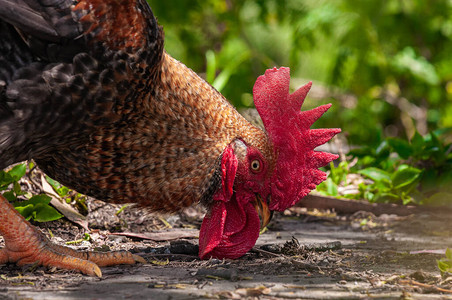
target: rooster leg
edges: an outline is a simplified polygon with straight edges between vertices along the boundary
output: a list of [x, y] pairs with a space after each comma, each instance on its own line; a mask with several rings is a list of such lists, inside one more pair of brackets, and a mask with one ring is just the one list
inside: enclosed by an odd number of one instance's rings
[[146, 262], [143, 258], [125, 251], [111, 252], [79, 252], [67, 247], [61, 246], [54, 244], [35, 227], [30, 224], [4, 197], [0, 195], [0, 233], [3, 237], [5, 242], [5, 247], [0, 250], [0, 265], [9, 262], [14, 262], [20, 265], [32, 264], [35, 263], [46, 266], [52, 266], [65, 269], [76, 270], [88, 275], [101, 277], [102, 273], [98, 266], [105, 266], [123, 264], [133, 264], [136, 262]]

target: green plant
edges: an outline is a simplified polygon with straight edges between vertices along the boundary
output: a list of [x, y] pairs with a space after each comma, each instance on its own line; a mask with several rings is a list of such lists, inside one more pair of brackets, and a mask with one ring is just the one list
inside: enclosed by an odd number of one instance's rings
[[[28, 220], [32, 220], [40, 222], [44, 222], [56, 220], [63, 217], [56, 209], [49, 205], [51, 198], [44, 194], [32, 196], [30, 193], [23, 191], [19, 181], [26, 173], [27, 169], [27, 165], [23, 163], [15, 166], [7, 171], [0, 171], [0, 191], [6, 191], [2, 194], [8, 201], [12, 202], [13, 206]], [[22, 201], [18, 199], [20, 195], [29, 199]]]
[[359, 187], [361, 193], [363, 197], [371, 202], [397, 202], [401, 201], [405, 204], [408, 204], [414, 201], [412, 194], [419, 182], [422, 170], [410, 166], [402, 163], [392, 174], [386, 171], [377, 168], [371, 167], [357, 171], [358, 173], [364, 175], [364, 176], [373, 180], [373, 183], [368, 185], [362, 184]]
[[[440, 137], [444, 132], [437, 131], [423, 136], [416, 132], [410, 141], [397, 138], [389, 138], [380, 142], [379, 146], [375, 148], [367, 146], [354, 149], [349, 153], [349, 157], [355, 162], [352, 167], [348, 162], [341, 162], [338, 166], [330, 165], [329, 170], [330, 174], [328, 179], [318, 187], [318, 191], [325, 195], [338, 196], [355, 199], [366, 199], [371, 202], [437, 205], [452, 205], [452, 144]], [[357, 174], [369, 180], [362, 180], [358, 185], [358, 190], [351, 194], [342, 194], [338, 193], [338, 187], [347, 185], [347, 178], [352, 174]]]
[[22, 190], [19, 181], [26, 173], [26, 164], [18, 164], [12, 168], [8, 171], [0, 171], [0, 191], [9, 190], [5, 192], [4, 191], [3, 196], [9, 201], [16, 201], [17, 197], [26, 194]]
[[349, 165], [347, 161], [341, 161], [338, 166], [334, 166], [334, 163], [330, 163], [330, 173], [327, 179], [323, 182], [317, 186], [317, 191], [324, 195], [331, 196], [339, 196], [338, 190], [338, 186], [346, 181], [346, 178], [349, 173]]
[[17, 201], [13, 203], [14, 207], [28, 220], [32, 219], [32, 220], [40, 222], [44, 222], [53, 221], [59, 219], [64, 216], [61, 214], [51, 206], [49, 204], [52, 198], [44, 194], [40, 195], [36, 195], [27, 200], [23, 201]]
[[51, 185], [53, 189], [58, 195], [59, 196], [64, 199], [65, 198], [69, 197], [69, 193], [70, 189], [65, 186], [61, 185], [58, 181], [54, 180], [46, 175], [45, 174], [45, 178], [47, 182]]
[[382, 191], [389, 188], [406, 203], [412, 202], [417, 204], [440, 205], [448, 205], [452, 204], [452, 145], [443, 137], [440, 137], [445, 133], [441, 131], [435, 131], [423, 136], [416, 132], [413, 136], [410, 141], [397, 138], [389, 138], [381, 142], [380, 146], [376, 150], [366, 147], [349, 153], [358, 158], [360, 163], [356, 167], [361, 169], [360, 173], [377, 182]]
[[447, 247], [445, 254], [446, 257], [439, 260], [435, 260], [437, 261], [437, 265], [442, 275], [447, 272], [448, 273], [452, 273], [452, 250], [448, 248]]
[[61, 184], [57, 181], [45, 175], [46, 180], [61, 199], [67, 203], [71, 203], [76, 206], [79, 210], [79, 211], [83, 213], [87, 213], [88, 209], [86, 205], [86, 196], [82, 194], [78, 193], [71, 189]]

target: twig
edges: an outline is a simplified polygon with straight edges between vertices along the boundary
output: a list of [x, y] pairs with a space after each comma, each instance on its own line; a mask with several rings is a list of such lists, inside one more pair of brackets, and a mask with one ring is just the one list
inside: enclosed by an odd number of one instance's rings
[[419, 286], [425, 288], [429, 288], [434, 289], [441, 292], [448, 293], [452, 293], [452, 290], [446, 289], [433, 285], [429, 284], [425, 284], [414, 280], [399, 280], [400, 285], [401, 284], [408, 285], [414, 285]]
[[284, 255], [276, 253], [275, 253], [261, 249], [254, 247], [250, 250], [257, 253], [263, 254], [274, 257], [281, 257]]

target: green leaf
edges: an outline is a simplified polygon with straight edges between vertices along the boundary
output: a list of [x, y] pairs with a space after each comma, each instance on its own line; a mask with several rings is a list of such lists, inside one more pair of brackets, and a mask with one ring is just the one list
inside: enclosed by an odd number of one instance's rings
[[58, 181], [54, 180], [51, 178], [47, 176], [45, 176], [46, 180], [52, 187], [57, 194], [61, 197], [63, 197], [67, 195], [70, 190], [70, 189], [65, 186], [61, 185]]
[[85, 233], [83, 237], [83, 240], [88, 241], [92, 240], [91, 239], [91, 237], [89, 233]]
[[70, 190], [68, 187], [64, 186], [63, 186], [57, 190], [58, 195], [62, 197], [66, 196]]
[[393, 183], [394, 188], [397, 189], [407, 188], [407, 186], [413, 183], [417, 180], [420, 179], [420, 175], [422, 172], [422, 170], [406, 165], [401, 165], [398, 169], [392, 176], [391, 178]]
[[21, 185], [16, 181], [15, 183], [14, 181], [13, 188], [13, 192], [17, 195], [15, 196], [23, 195], [24, 193], [21, 188]]
[[376, 158], [371, 156], [366, 156], [362, 158], [360, 162], [361, 162], [363, 166], [365, 166], [372, 165], [376, 160]]
[[337, 186], [329, 176], [326, 181], [327, 193], [332, 196], [337, 196], [338, 194]]
[[413, 149], [416, 151], [416, 150], [420, 150], [424, 145], [424, 140], [422, 136], [416, 131], [413, 136], [411, 140], [411, 144]]
[[12, 177], [13, 181], [17, 181], [25, 175], [26, 171], [26, 164], [20, 164], [15, 166], [7, 173]]
[[389, 138], [387, 139], [388, 143], [400, 157], [404, 159], [408, 159], [413, 152], [412, 146], [406, 140], [395, 138]]
[[334, 182], [331, 177], [328, 177], [328, 178], [317, 186], [317, 191], [321, 193], [322, 195], [331, 196], [336, 196], [338, 195], [337, 186]]
[[35, 205], [40, 203], [48, 205], [50, 203], [51, 199], [51, 197], [47, 195], [43, 194], [39, 194], [41, 195], [35, 195], [28, 200], [22, 202], [26, 202], [31, 203]]
[[408, 193], [403, 192], [401, 195], [402, 203], [403, 205], [407, 205], [411, 203], [414, 203], [414, 198], [407, 194]]
[[365, 193], [364, 191], [364, 198], [368, 200], [368, 201], [372, 203], [375, 202], [375, 194], [371, 192], [366, 191]]
[[430, 133], [424, 136], [424, 140], [426, 144], [427, 145], [426, 150], [429, 150], [431, 153], [436, 152], [443, 152], [443, 144], [434, 132], [430, 132]]
[[44, 194], [40, 195], [36, 195], [26, 201], [20, 201], [13, 203], [14, 207], [27, 219], [33, 219], [39, 222], [46, 222], [56, 220], [63, 217], [57, 210], [49, 205], [51, 198]]
[[218, 75], [215, 79], [212, 84], [212, 86], [220, 92], [222, 91], [222, 90], [227, 84], [230, 78], [233, 74], [235, 74], [237, 67], [240, 65], [249, 58], [250, 54], [248, 51], [245, 51], [240, 53], [231, 60], [228, 64]]
[[14, 192], [12, 191], [8, 191], [4, 193], [3, 192], [3, 196], [10, 202], [15, 201], [17, 198]]
[[387, 172], [378, 168], [373, 167], [369, 167], [358, 171], [358, 173], [370, 178], [371, 179], [375, 181], [380, 181], [384, 179], [388, 180], [388, 182], [391, 178], [390, 174]]
[[346, 176], [348, 173], [348, 162], [344, 161], [342, 163], [341, 161], [337, 167], [335, 167], [333, 163], [330, 163], [330, 167], [331, 171], [330, 176], [329, 176], [336, 185], [340, 184], [341, 182], [346, 180]]
[[437, 260], [437, 263], [438, 267], [442, 273], [449, 272], [451, 272], [452, 270], [452, 265], [451, 261], [442, 259], [441, 260]]
[[2, 171], [0, 171], [0, 190], [5, 190], [10, 184], [14, 182], [14, 180], [11, 175], [6, 172]]
[[216, 73], [216, 59], [215, 54], [212, 50], [208, 50], [205, 55], [206, 57], [206, 81], [211, 84], [214, 82]]
[[16, 206], [15, 205], [16, 210], [27, 220], [29, 220], [32, 218], [34, 210], [34, 205], [32, 204], [26, 204], [28, 205]]
[[397, 202], [400, 200], [400, 196], [397, 195], [393, 193], [385, 192], [381, 192], [383, 193], [377, 193], [374, 200], [375, 202], [384, 203], [388, 203]]
[[442, 273], [447, 271], [448, 267], [448, 265], [444, 262], [441, 260], [435, 260], [437, 261], [437, 265], [439, 269]]
[[35, 206], [35, 218], [34, 216], [35, 221], [42, 222], [54, 221], [63, 217], [63, 215], [59, 213], [56, 209], [48, 205], [45, 205], [41, 203], [40, 203]]
[[46, 175], [45, 174], [45, 178], [48, 183], [56, 190], [61, 187], [61, 184], [57, 181], [53, 179]]
[[443, 148], [443, 144], [438, 137], [434, 132], [432, 132], [428, 135], [430, 135], [430, 141], [433, 147], [435, 147], [441, 149]]
[[375, 183], [371, 185], [372, 187], [377, 189], [381, 192], [384, 192], [389, 191], [392, 189], [392, 185], [391, 181], [385, 178], [382, 178], [381, 180], [373, 182]]
[[446, 257], [447, 258], [452, 261], [452, 250], [449, 248], [447, 248], [445, 253]]
[[452, 273], [452, 250], [449, 248], [447, 248], [445, 253], [446, 257], [439, 260], [435, 260], [437, 261], [437, 265], [441, 272], [442, 273], [443, 273], [447, 272]]
[[385, 158], [389, 156], [390, 154], [390, 148], [387, 141], [385, 140], [383, 141], [382, 141], [380, 145], [377, 147], [376, 151], [376, 155], [380, 158]]

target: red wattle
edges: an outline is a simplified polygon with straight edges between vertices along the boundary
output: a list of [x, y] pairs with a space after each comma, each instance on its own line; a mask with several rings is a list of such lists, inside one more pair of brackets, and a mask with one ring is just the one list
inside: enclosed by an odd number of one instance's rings
[[200, 231], [199, 240], [199, 257], [202, 259], [211, 257], [208, 255], [220, 244], [224, 230], [224, 226], [226, 219], [227, 212], [226, 211], [225, 203], [221, 201], [215, 201], [214, 205], [211, 209], [210, 213], [205, 216], [202, 223]]
[[204, 219], [201, 228], [199, 240], [199, 256], [201, 259], [216, 258], [221, 259], [226, 258], [233, 259], [241, 257], [246, 253], [254, 246], [259, 235], [260, 227], [260, 222], [258, 214], [250, 201], [243, 202], [237, 201], [236, 194], [234, 194], [228, 202], [216, 201], [209, 214]]

